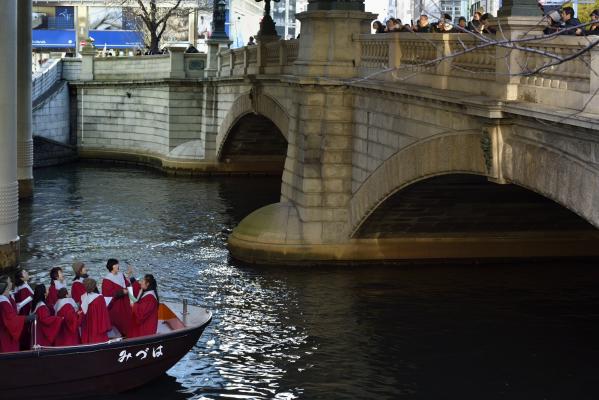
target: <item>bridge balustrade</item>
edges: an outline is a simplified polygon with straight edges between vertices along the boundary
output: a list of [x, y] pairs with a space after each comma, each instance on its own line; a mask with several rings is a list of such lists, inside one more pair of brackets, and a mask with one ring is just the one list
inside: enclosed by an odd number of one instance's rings
[[289, 74], [293, 73], [293, 62], [297, 59], [299, 46], [298, 39], [276, 41], [234, 49], [221, 50], [218, 55], [218, 77], [235, 77], [250, 74]]
[[[582, 54], [569, 61], [552, 65], [556, 59], [553, 55], [564, 58], [575, 54], [590, 44], [589, 39], [584, 37], [562, 36], [522, 43], [526, 51], [516, 50], [519, 54], [518, 65], [509, 65], [510, 58], [506, 56], [506, 49], [497, 45], [494, 37], [478, 38], [470, 35], [456, 34], [415, 33], [408, 32], [374, 35], [357, 35], [353, 38], [360, 43], [360, 59], [358, 63], [358, 73], [362, 80], [382, 81], [411, 84], [493, 97], [498, 97], [508, 82], [524, 86], [519, 98], [505, 98], [501, 100], [519, 100], [575, 109], [584, 108], [585, 103], [599, 85], [599, 79], [589, 66], [599, 61], [598, 53], [593, 50]], [[568, 91], [572, 95], [564, 97], [559, 94]]]
[[[582, 109], [599, 86], [599, 78], [591, 70], [591, 64], [599, 59], [595, 51], [586, 52], [567, 62], [549, 65], [556, 60], [552, 55], [567, 57], [590, 45], [587, 37], [562, 36], [522, 43], [527, 51], [519, 51], [518, 65], [509, 65], [515, 62], [506, 55], [507, 49], [497, 45], [494, 35], [482, 38], [463, 34], [416, 33], [407, 32], [403, 33], [353, 35], [353, 40], [359, 45], [356, 57], [356, 82], [379, 81], [444, 89], [503, 100], [519, 100], [575, 109]], [[280, 41], [221, 51], [218, 56], [219, 64], [217, 77], [237, 77], [249, 74], [293, 74], [293, 64], [298, 56], [299, 40]], [[517, 97], [506, 97], [506, 84], [522, 86]], [[568, 96], [563, 96], [564, 91], [568, 92]]]

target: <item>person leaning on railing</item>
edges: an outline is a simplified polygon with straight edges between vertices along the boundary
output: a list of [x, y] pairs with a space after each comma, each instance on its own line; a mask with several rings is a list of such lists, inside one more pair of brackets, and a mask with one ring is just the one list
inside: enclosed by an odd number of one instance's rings
[[585, 31], [585, 35], [599, 35], [599, 9], [596, 9], [591, 12], [590, 17], [592, 22]]
[[414, 30], [415, 32], [424, 33], [430, 33], [431, 31], [431, 26], [429, 22], [429, 19], [427, 15], [421, 15]]
[[564, 31], [560, 34], [571, 35], [577, 35], [579, 36], [583, 34], [583, 30], [580, 28], [575, 28], [581, 25], [581, 22], [575, 17], [575, 13], [573, 7], [563, 7], [560, 13], [563, 21], [564, 21]]
[[373, 33], [377, 34], [381, 33], [385, 33], [385, 25], [381, 22], [377, 20], [375, 21], [374, 21], [372, 25], [372, 29], [376, 32]]
[[482, 16], [482, 12], [476, 11], [473, 15], [473, 16], [472, 20], [468, 23], [468, 30], [472, 32], [481, 33], [481, 22], [480, 20]]

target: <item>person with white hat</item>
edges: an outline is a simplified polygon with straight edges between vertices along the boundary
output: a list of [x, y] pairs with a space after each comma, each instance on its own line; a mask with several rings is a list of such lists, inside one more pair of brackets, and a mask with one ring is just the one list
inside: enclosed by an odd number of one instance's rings
[[86, 293], [85, 287], [83, 284], [84, 279], [88, 278], [87, 269], [84, 263], [79, 261], [75, 261], [72, 266], [75, 276], [71, 288], [71, 296], [75, 303], [79, 305], [81, 304], [81, 296]]

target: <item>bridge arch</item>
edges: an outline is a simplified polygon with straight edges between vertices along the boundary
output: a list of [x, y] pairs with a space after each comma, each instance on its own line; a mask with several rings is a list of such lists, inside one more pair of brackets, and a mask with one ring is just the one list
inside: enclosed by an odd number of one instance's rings
[[251, 131], [261, 129], [272, 132], [271, 137], [274, 141], [280, 143], [277, 133], [280, 134], [285, 142], [285, 150], [288, 142], [289, 128], [289, 116], [285, 109], [274, 99], [266, 95], [253, 90], [242, 95], [236, 99], [220, 125], [216, 140], [216, 157], [219, 161], [224, 159], [231, 142], [239, 132], [240, 128]]
[[444, 174], [455, 173], [486, 175], [487, 171], [480, 143], [481, 136], [479, 131], [466, 133], [442, 135], [425, 140], [417, 142], [399, 151], [385, 161], [365, 180], [354, 194], [350, 202], [350, 220], [352, 236], [357, 232], [364, 221], [388, 198], [396, 192], [420, 180]]
[[[509, 199], [531, 211], [528, 215], [531, 221], [540, 221], [540, 229], [554, 229], [550, 221], [543, 221], [539, 212], [548, 212], [547, 219], [555, 218], [555, 224], [563, 223], [567, 229], [586, 231], [595, 229], [591, 224], [598, 225], [585, 215], [574, 199], [562, 197], [566, 191], [554, 192], [555, 186], [547, 187], [547, 180], [542, 174], [552, 175], [560, 172], [552, 172], [553, 167], [567, 168], [563, 165], [552, 167], [543, 162], [535, 172], [521, 172], [522, 162], [537, 152], [530, 149], [525, 154], [508, 146], [504, 149], [502, 171], [507, 181], [514, 184], [500, 185], [488, 181], [489, 174], [485, 161], [480, 132], [472, 132], [439, 136], [416, 143], [400, 151], [379, 166], [354, 194], [350, 203], [352, 237], [372, 237], [378, 221], [390, 226], [395, 222], [389, 221], [395, 218], [397, 228], [401, 223], [399, 207], [409, 208], [408, 202], [415, 208], [427, 207], [416, 196], [426, 196], [427, 190], [435, 190], [448, 200], [440, 207], [462, 201], [469, 195], [487, 197], [491, 203], [496, 202], [498, 197]], [[461, 207], [471, 207], [477, 200], [468, 198]], [[403, 211], [403, 216], [419, 218], [409, 212]], [[579, 167], [574, 164], [572, 174], [580, 173]], [[425, 221], [431, 212], [422, 212]], [[461, 223], [459, 214], [452, 217]], [[390, 215], [394, 206], [396, 216]], [[410, 228], [413, 234], [419, 228]], [[439, 224], [433, 229], [439, 231]], [[464, 190], [460, 195], [456, 190]]]
[[596, 166], [571, 154], [567, 148], [556, 149], [547, 144], [540, 145], [515, 138], [508, 141], [504, 147], [502, 160], [502, 174], [510, 182], [529, 189], [558, 203], [577, 214], [599, 229], [599, 208], [596, 204], [599, 200], [599, 171]]

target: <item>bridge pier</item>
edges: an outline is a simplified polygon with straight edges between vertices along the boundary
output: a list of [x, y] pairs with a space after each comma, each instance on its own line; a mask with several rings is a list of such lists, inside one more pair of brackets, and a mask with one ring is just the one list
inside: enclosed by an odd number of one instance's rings
[[[234, 231], [229, 240], [229, 247], [234, 257], [247, 261], [278, 262], [282, 253], [288, 262], [308, 257], [311, 251], [313, 259], [321, 259], [331, 253], [347, 253], [346, 239], [349, 233], [348, 205], [351, 197], [352, 175], [353, 96], [339, 80], [357, 76], [355, 57], [356, 45], [352, 38], [352, 33], [369, 33], [371, 20], [375, 18], [374, 14], [364, 12], [363, 1], [341, 3], [326, 1], [313, 1], [308, 7], [308, 11], [297, 15], [302, 22], [299, 51], [294, 67], [299, 78], [288, 78], [294, 92], [292, 109], [296, 110], [289, 124], [288, 150], [281, 192], [281, 202], [261, 209], [246, 217]], [[262, 247], [257, 258], [256, 247]], [[322, 34], [329, 31], [334, 34]]]
[[[17, 0], [7, 0], [0, 9], [0, 18], [3, 22], [0, 26], [0, 44], [4, 52], [8, 55], [0, 65], [0, 112], [0, 270], [17, 267], [19, 259], [18, 210], [17, 152], [17, 105], [15, 100], [17, 96], [17, 58], [12, 56], [17, 54], [16, 38], [17, 34]], [[27, 66], [29, 74], [31, 68]]]

